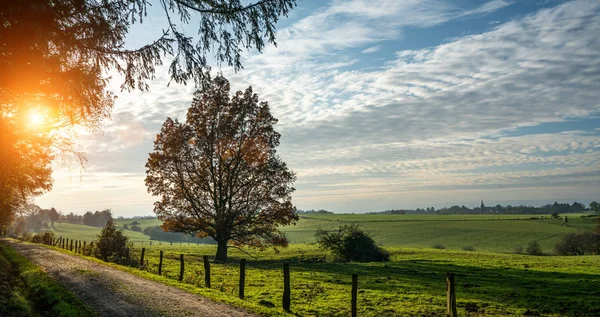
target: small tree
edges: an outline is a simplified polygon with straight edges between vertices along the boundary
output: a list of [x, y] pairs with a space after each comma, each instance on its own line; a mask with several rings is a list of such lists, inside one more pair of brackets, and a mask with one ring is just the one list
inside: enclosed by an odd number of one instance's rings
[[543, 255], [543, 252], [541, 246], [538, 241], [534, 241], [536, 240], [529, 242], [527, 247], [526, 249], [526, 253], [530, 255]]
[[375, 261], [380, 262], [389, 260], [389, 253], [383, 249], [379, 247], [368, 233], [359, 228], [358, 224], [354, 225], [347, 225], [341, 226], [338, 230], [331, 232], [321, 229], [317, 230], [315, 237], [317, 242], [322, 249], [330, 251], [340, 259], [346, 261], [371, 262]]
[[556, 243], [555, 247], [555, 251], [560, 255], [574, 255], [597, 254], [600, 250], [600, 236], [596, 234], [589, 232], [585, 232], [581, 233], [572, 233], [567, 235], [563, 237]]
[[47, 213], [48, 215], [48, 217], [51, 222], [51, 225], [54, 229], [54, 223], [59, 220], [59, 215], [55, 208], [53, 207], [49, 209]]
[[161, 198], [154, 205], [154, 211], [164, 223], [162, 227], [165, 231], [182, 232], [202, 237], [210, 236], [218, 243], [216, 261], [226, 261], [228, 243], [263, 248], [267, 246], [287, 246], [288, 240], [278, 228], [298, 221], [298, 216], [291, 201], [292, 185], [296, 178], [276, 152], [280, 137], [273, 127], [278, 121], [272, 116], [267, 102], [260, 102], [250, 87], [230, 97], [230, 84], [224, 77], [217, 77], [206, 90], [196, 92], [184, 124], [168, 117], [154, 143], [154, 152], [150, 154], [146, 167], [146, 185], [150, 193]]
[[110, 261], [120, 263], [125, 262], [128, 258], [129, 253], [127, 249], [131, 248], [131, 244], [121, 230], [117, 229], [115, 225], [115, 221], [110, 219], [97, 237], [94, 250], [94, 256], [103, 260], [104, 261]]
[[600, 213], [600, 203], [596, 202], [597, 201], [592, 201], [589, 205], [591, 211], [592, 211], [597, 214]]

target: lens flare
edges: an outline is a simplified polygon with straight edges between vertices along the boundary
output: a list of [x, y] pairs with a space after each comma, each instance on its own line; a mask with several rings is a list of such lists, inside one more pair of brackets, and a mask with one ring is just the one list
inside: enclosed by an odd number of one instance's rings
[[38, 126], [43, 124], [45, 120], [44, 116], [39, 112], [35, 110], [31, 110], [29, 114], [28, 121], [29, 119], [29, 124], [34, 126]]

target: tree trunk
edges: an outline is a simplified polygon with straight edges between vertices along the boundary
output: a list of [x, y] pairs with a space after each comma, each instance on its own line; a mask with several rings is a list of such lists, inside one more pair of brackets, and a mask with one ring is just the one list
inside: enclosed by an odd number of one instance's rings
[[217, 240], [217, 251], [215, 259], [216, 262], [220, 262], [223, 263], [227, 261], [227, 250], [228, 252], [227, 244], [227, 240]]

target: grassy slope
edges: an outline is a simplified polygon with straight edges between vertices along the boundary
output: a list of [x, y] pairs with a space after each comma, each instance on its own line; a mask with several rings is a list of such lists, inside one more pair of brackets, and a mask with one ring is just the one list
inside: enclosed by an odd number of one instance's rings
[[[456, 272], [459, 313], [463, 315], [482, 316], [538, 314], [549, 316], [585, 316], [600, 315], [600, 311], [595, 303], [600, 292], [600, 256], [574, 257], [533, 257], [522, 255], [479, 252], [485, 250], [489, 251], [510, 252], [517, 245], [523, 245], [532, 240], [539, 240], [548, 252], [560, 235], [581, 230], [591, 230], [595, 224], [596, 218], [585, 218], [569, 215], [569, 227], [563, 227], [560, 220], [528, 220], [529, 216], [507, 216], [526, 218], [521, 220], [497, 219], [504, 217], [469, 216], [375, 215], [327, 215], [303, 217], [297, 226], [284, 228], [294, 242], [311, 242], [315, 230], [320, 227], [333, 229], [342, 224], [356, 222], [374, 234], [377, 241], [389, 247], [393, 254], [391, 262], [380, 264], [357, 264], [315, 263], [307, 259], [321, 257], [323, 253], [311, 244], [294, 244], [278, 253], [268, 250], [264, 252], [250, 251], [254, 259], [232, 248], [230, 264], [212, 264], [212, 289], [204, 289], [202, 255], [214, 256], [216, 247], [200, 245], [146, 245], [147, 272], [129, 268], [124, 269], [138, 275], [195, 292], [217, 300], [231, 303], [270, 316], [278, 316], [283, 314], [280, 308], [270, 309], [257, 305], [262, 300], [269, 301], [280, 307], [282, 284], [281, 262], [290, 262], [292, 270], [292, 311], [304, 316], [349, 316], [350, 276], [354, 273], [359, 273], [359, 307], [361, 316], [399, 316], [410, 315], [443, 316], [445, 301], [445, 272]], [[236, 298], [238, 273], [237, 260], [247, 257], [246, 299], [242, 302]], [[454, 250], [467, 245], [474, 246], [477, 252], [408, 248], [413, 247], [428, 247], [439, 242]], [[186, 268], [183, 284], [177, 282], [180, 252], [185, 254]], [[156, 276], [159, 250], [165, 251], [163, 277]], [[160, 224], [157, 220], [141, 220], [140, 227]], [[140, 256], [138, 248], [131, 253], [136, 259]]]
[[[292, 243], [314, 243], [314, 233], [318, 228], [334, 229], [343, 224], [356, 223], [372, 234], [377, 242], [384, 246], [418, 247], [429, 248], [436, 244], [441, 244], [450, 249], [461, 249], [465, 246], [472, 246], [478, 251], [501, 252], [511, 252], [518, 246], [525, 248], [528, 242], [537, 240], [545, 251], [550, 252], [560, 237], [566, 234], [586, 230], [592, 230], [596, 223], [596, 218], [581, 218], [579, 213], [569, 215], [569, 226], [561, 226], [563, 220], [555, 219], [545, 219], [531, 220], [530, 217], [537, 217], [541, 215], [362, 215], [343, 214], [339, 215], [317, 215], [303, 216], [297, 225], [283, 228]], [[57, 223], [55, 234], [80, 240], [93, 240], [101, 229], [87, 226]], [[148, 242], [150, 238], [142, 233], [124, 230], [133, 242]], [[160, 225], [160, 221], [156, 219], [150, 220], [137, 220], [141, 228]], [[130, 225], [133, 220], [117, 221], [117, 226]]]
[[[231, 249], [229, 264], [211, 264], [212, 289], [204, 289], [202, 254], [215, 255], [215, 246], [162, 246], [146, 247], [147, 271], [128, 268], [120, 268], [144, 277], [179, 287], [217, 300], [231, 303], [270, 316], [279, 316], [283, 314], [280, 308], [269, 309], [258, 306], [260, 301], [269, 301], [281, 308], [282, 280], [282, 262], [291, 263], [292, 311], [303, 316], [349, 316], [349, 307], [351, 274], [359, 273], [359, 316], [444, 316], [445, 298], [445, 272], [456, 272], [459, 315], [484, 316], [502, 316], [536, 314], [547, 316], [592, 316], [600, 314], [600, 310], [596, 304], [600, 282], [600, 256], [572, 257], [535, 257], [523, 255], [410, 248], [390, 248], [393, 254], [391, 263], [317, 263], [309, 259], [319, 257], [323, 254], [315, 246], [296, 244], [277, 253], [271, 250], [250, 252], [257, 258], [252, 258], [235, 249]], [[238, 263], [240, 258], [247, 258], [246, 298], [243, 302], [237, 299]], [[180, 252], [185, 254], [186, 268], [183, 284], [178, 283]], [[163, 277], [156, 276], [159, 250], [165, 251]], [[139, 250], [135, 251], [133, 257], [139, 257]]]
[[3, 313], [1, 307], [0, 310], [0, 315], [5, 316], [93, 316], [97, 315], [87, 306], [61, 285], [54, 280], [38, 267], [19, 254], [12, 248], [6, 245], [0, 244], [0, 264], [7, 269], [1, 274], [5, 274], [9, 269], [15, 276], [11, 284], [3, 284], [3, 288], [6, 286], [10, 286], [12, 290], [9, 299], [3, 298], [0, 302], [2, 308], [5, 305], [4, 300], [8, 302], [8, 311]]

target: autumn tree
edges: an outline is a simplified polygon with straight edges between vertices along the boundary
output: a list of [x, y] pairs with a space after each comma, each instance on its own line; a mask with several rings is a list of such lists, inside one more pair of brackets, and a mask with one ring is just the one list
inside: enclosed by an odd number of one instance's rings
[[196, 92], [184, 123], [168, 117], [154, 143], [154, 151], [150, 154], [146, 167], [146, 185], [150, 193], [161, 198], [154, 205], [154, 211], [163, 222], [164, 230], [194, 234], [198, 237], [212, 237], [218, 244], [216, 260], [226, 262], [228, 243], [237, 246], [245, 245], [262, 248], [269, 246], [286, 246], [288, 242], [284, 234], [279, 230], [279, 226], [295, 223], [298, 218], [291, 200], [295, 175], [275, 152], [281, 135], [272, 128], [277, 121], [271, 114], [268, 103], [260, 100], [250, 87], [230, 97], [230, 84], [224, 77], [216, 77], [206, 89]]
[[[295, 6], [295, 0], [263, 0], [252, 2], [237, 0], [78, 0], [0, 0], [0, 154], [0, 224], [10, 222], [19, 203], [51, 189], [51, 164], [55, 154], [74, 154], [82, 165], [86, 158], [73, 149], [74, 127], [83, 126], [91, 130], [99, 129], [99, 123], [110, 115], [115, 96], [105, 89], [111, 74], [118, 74], [123, 78], [121, 90], [148, 89], [148, 82], [154, 79], [156, 68], [167, 62], [171, 80], [177, 83], [192, 82], [201, 88], [210, 80], [210, 59], [218, 66], [225, 64], [239, 70], [242, 66], [240, 56], [244, 49], [262, 50], [266, 43], [275, 43], [275, 23]], [[128, 48], [125, 40], [133, 24], [145, 24], [149, 6], [159, 9], [165, 21], [164, 31], [154, 39], [137, 48]], [[29, 119], [32, 115], [44, 117], [32, 127]], [[191, 23], [199, 32], [183, 32]]]

